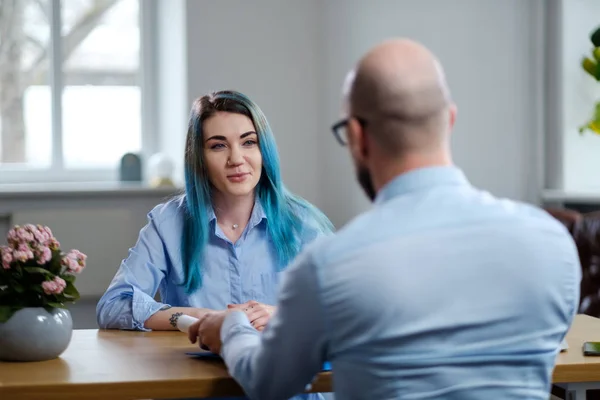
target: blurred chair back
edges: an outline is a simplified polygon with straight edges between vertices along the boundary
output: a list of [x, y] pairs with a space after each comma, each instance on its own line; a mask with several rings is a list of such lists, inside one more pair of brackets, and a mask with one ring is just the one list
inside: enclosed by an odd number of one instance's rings
[[579, 313], [590, 315], [596, 317], [600, 317], [600, 211], [587, 213], [582, 214], [574, 210], [553, 208], [549, 208], [545, 210], [565, 225], [573, 237], [577, 247], [582, 268], [582, 273], [581, 292]]

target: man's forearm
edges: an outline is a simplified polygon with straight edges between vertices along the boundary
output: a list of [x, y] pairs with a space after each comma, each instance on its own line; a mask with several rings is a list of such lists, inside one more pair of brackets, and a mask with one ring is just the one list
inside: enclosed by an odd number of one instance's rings
[[225, 317], [220, 330], [222, 344], [221, 353], [228, 367], [230, 373], [243, 388], [248, 397], [260, 399], [285, 399], [302, 392], [320, 370], [325, 359], [326, 337], [324, 327], [324, 315], [319, 296], [317, 279], [309, 255], [303, 254], [284, 272], [279, 296], [277, 311], [262, 334], [256, 331], [242, 312], [231, 312]]
[[144, 326], [146, 328], [154, 330], [177, 330], [176, 322], [178, 317], [182, 315], [186, 315], [200, 319], [205, 314], [214, 310], [209, 309], [188, 307], [170, 307], [170, 308], [158, 311], [145, 321]]

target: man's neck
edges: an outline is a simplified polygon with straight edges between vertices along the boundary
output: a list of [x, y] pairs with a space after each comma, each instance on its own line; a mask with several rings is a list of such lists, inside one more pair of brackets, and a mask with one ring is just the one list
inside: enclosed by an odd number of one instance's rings
[[417, 169], [440, 166], [451, 166], [453, 164], [449, 151], [438, 151], [438, 152], [418, 154], [409, 155], [405, 156], [400, 159], [392, 159], [384, 157], [377, 157], [371, 169], [372, 178], [374, 187], [377, 192], [395, 178], [401, 175]]
[[223, 225], [230, 226], [236, 225], [243, 227], [247, 224], [251, 216], [254, 205], [255, 199], [254, 193], [243, 196], [231, 196], [215, 193], [213, 196], [213, 207], [218, 222]]

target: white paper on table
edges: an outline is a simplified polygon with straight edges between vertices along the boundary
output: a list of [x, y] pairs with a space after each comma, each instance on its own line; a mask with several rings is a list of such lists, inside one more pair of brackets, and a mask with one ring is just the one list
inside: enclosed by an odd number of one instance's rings
[[181, 332], [188, 333], [189, 327], [193, 324], [198, 321], [198, 319], [187, 315], [181, 315], [177, 320], [176, 326]]

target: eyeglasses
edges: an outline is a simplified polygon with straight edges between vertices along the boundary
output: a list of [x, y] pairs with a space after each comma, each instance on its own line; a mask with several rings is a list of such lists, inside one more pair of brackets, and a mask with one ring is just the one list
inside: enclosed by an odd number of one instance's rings
[[358, 117], [347, 117], [335, 123], [331, 128], [332, 131], [339, 144], [343, 146], [347, 145], [348, 142], [347, 137], [347, 125], [352, 118], [356, 119], [363, 128], [367, 125], [367, 121], [365, 119]]

